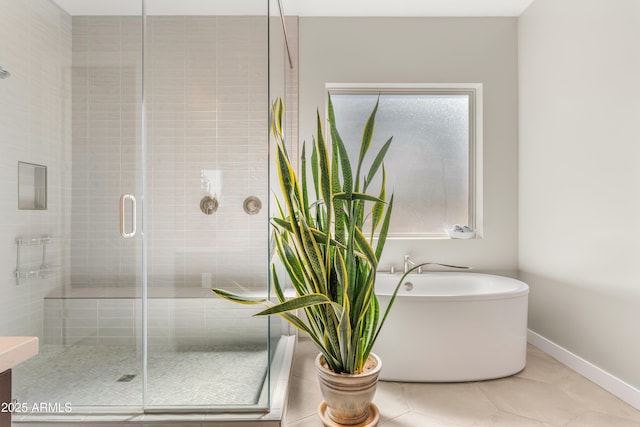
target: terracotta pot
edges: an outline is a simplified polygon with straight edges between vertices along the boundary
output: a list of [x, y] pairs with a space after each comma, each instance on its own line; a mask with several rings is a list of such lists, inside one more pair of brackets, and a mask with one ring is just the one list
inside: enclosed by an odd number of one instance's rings
[[369, 417], [371, 404], [375, 393], [382, 362], [375, 354], [371, 353], [368, 359], [363, 373], [354, 375], [346, 374], [336, 374], [328, 368], [323, 355], [319, 354], [315, 360], [322, 395], [327, 407], [326, 414], [329, 419], [340, 425], [354, 425], [364, 422]]

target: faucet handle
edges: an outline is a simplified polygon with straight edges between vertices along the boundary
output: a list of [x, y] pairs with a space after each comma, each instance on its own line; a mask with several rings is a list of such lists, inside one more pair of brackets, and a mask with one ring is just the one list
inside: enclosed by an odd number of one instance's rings
[[409, 255], [404, 255], [404, 265], [403, 263], [404, 268], [404, 272], [405, 274], [408, 273], [412, 266], [413, 266], [417, 265], [411, 260]]

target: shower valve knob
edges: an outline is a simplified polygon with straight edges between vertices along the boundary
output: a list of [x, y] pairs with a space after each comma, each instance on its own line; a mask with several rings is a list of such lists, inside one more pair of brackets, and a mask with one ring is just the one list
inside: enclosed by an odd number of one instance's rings
[[216, 198], [213, 198], [209, 196], [206, 196], [201, 199], [200, 206], [200, 208], [203, 213], [207, 215], [210, 215], [217, 211], [219, 204]]
[[261, 208], [262, 208], [262, 204], [259, 198], [255, 196], [249, 196], [244, 200], [243, 207], [244, 211], [249, 215], [255, 215], [260, 212]]

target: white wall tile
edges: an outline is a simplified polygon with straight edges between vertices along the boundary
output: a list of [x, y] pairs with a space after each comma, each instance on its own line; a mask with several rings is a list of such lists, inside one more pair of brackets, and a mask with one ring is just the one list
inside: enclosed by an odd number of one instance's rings
[[[0, 196], [0, 208], [3, 224], [0, 234], [0, 240], [7, 243], [0, 250], [0, 268], [4, 277], [11, 278], [16, 267], [16, 246], [14, 240], [17, 235], [43, 234], [64, 235], [60, 197], [65, 193], [63, 185], [65, 150], [70, 148], [63, 108], [70, 96], [64, 70], [69, 68], [68, 56], [63, 51], [71, 46], [70, 18], [49, 2], [25, 2], [17, 0], [5, 0], [0, 6], [0, 14], [4, 19], [0, 31], [0, 50], [4, 67], [12, 73], [10, 78], [2, 81], [0, 88], [0, 143], [3, 155], [0, 164], [2, 182], [7, 188]], [[0, 304], [0, 334], [9, 335], [32, 334], [42, 337], [44, 317], [42, 298], [51, 287], [61, 283], [62, 274], [44, 281], [37, 279], [21, 280], [18, 287], [12, 278], [0, 283], [3, 298]], [[48, 210], [36, 212], [17, 211], [17, 161], [45, 164], [48, 168]], [[30, 253], [24, 260], [32, 264], [37, 261]]]
[[[210, 298], [153, 298], [149, 300], [148, 317], [148, 330], [149, 344], [157, 346], [202, 345], [236, 345], [263, 342], [267, 328], [267, 319], [250, 317], [258, 310], [254, 307], [239, 307], [210, 296]], [[44, 310], [47, 321], [43, 342], [49, 344], [61, 344], [134, 345], [140, 341], [138, 300], [132, 298], [106, 299], [100, 298], [62, 299], [46, 298]]]

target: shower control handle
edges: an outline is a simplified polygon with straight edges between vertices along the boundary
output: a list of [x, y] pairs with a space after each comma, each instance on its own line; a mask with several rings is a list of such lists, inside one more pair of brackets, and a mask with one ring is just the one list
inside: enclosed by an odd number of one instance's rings
[[[123, 194], [120, 198], [120, 233], [123, 238], [131, 238], [135, 236], [136, 232], [136, 218], [137, 214], [136, 203], [136, 199], [133, 195], [127, 194]], [[129, 232], [126, 231], [125, 210], [125, 205], [127, 200], [131, 200], [131, 216], [132, 220], [131, 231]]]

